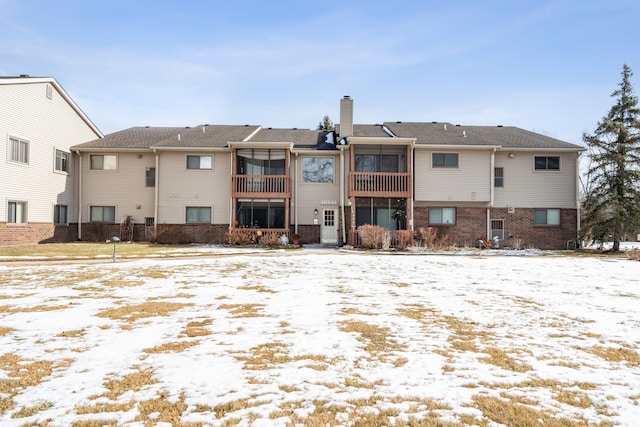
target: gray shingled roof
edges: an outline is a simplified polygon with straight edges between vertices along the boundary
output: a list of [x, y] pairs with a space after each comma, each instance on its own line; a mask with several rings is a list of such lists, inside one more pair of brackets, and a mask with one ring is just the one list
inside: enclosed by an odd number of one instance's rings
[[[353, 136], [358, 137], [389, 137], [389, 134], [384, 131], [381, 125], [377, 124], [353, 124]], [[341, 134], [340, 133], [340, 126], [339, 124], [335, 126], [337, 135]]]
[[210, 125], [190, 127], [134, 127], [106, 135], [105, 137], [74, 146], [72, 149], [142, 149], [175, 147], [194, 148], [219, 148], [226, 147], [229, 141], [237, 141], [245, 139], [258, 128], [258, 126]]
[[416, 137], [416, 144], [451, 145], [498, 145], [504, 148], [526, 148], [582, 150], [583, 147], [543, 135], [515, 127], [509, 126], [462, 126], [449, 123], [403, 122], [386, 122], [385, 124], [397, 137]]
[[271, 128], [262, 128], [248, 140], [251, 142], [293, 142], [296, 146], [307, 145], [311, 145], [315, 146], [317, 144], [319, 136], [324, 134], [326, 132], [322, 131], [305, 129], [293, 129]]

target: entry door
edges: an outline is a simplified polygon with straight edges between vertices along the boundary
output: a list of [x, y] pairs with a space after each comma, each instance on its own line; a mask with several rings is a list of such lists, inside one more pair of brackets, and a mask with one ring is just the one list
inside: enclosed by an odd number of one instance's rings
[[323, 216], [321, 226], [321, 244], [338, 244], [338, 228], [337, 213], [336, 209], [323, 209]]

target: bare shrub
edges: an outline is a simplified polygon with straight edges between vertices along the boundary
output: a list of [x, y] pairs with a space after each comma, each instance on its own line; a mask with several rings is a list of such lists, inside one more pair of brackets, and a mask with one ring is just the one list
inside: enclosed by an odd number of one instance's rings
[[419, 227], [416, 231], [416, 239], [420, 242], [422, 246], [432, 248], [437, 237], [437, 227]]
[[404, 250], [413, 245], [413, 232], [409, 230], [398, 230], [396, 233], [396, 248], [399, 250]]
[[384, 250], [388, 250], [391, 246], [391, 242], [392, 238], [391, 234], [389, 231], [385, 231], [382, 237], [382, 247]]
[[518, 237], [514, 237], [511, 242], [511, 245], [514, 249], [518, 250], [522, 249], [523, 245], [523, 241], [522, 238]]
[[266, 246], [273, 247], [280, 246], [280, 235], [276, 232], [268, 232], [263, 234], [260, 238], [260, 244]]
[[639, 248], [635, 248], [627, 252], [627, 256], [630, 260], [639, 261], [640, 261], [640, 250]]
[[385, 232], [381, 226], [375, 225], [366, 224], [359, 227], [358, 231], [360, 238], [362, 247], [370, 249], [377, 249], [381, 248], [383, 236]]
[[255, 235], [252, 229], [230, 229], [225, 235], [224, 240], [226, 244], [241, 246], [248, 245], [255, 243], [254, 238]]

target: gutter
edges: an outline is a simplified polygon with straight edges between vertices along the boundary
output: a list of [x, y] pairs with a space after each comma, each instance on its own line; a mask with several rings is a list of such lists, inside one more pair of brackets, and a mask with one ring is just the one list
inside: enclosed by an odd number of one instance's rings
[[78, 240], [82, 240], [82, 178], [83, 174], [82, 159], [82, 155], [77, 149], [75, 152], [79, 158], [78, 166], [79, 170], [78, 189]]

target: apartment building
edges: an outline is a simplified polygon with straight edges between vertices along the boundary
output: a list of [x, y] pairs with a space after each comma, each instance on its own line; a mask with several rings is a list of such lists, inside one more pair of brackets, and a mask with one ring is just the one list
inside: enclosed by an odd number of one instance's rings
[[201, 125], [184, 128], [134, 127], [70, 147], [77, 160], [77, 236], [83, 240], [103, 240], [122, 231], [123, 220], [131, 225], [131, 239], [173, 243], [221, 243], [229, 230], [244, 229], [258, 233], [275, 232], [289, 236], [299, 235], [303, 243], [358, 244], [358, 227], [374, 223], [392, 232], [400, 229], [415, 230], [422, 227], [436, 227], [458, 246], [472, 245], [479, 239], [497, 240], [503, 246], [555, 249], [573, 247], [579, 227], [578, 166], [582, 147], [511, 126], [467, 126], [434, 122], [414, 123], [392, 122], [369, 125], [354, 124], [353, 100], [348, 96], [340, 100], [340, 124], [335, 131], [266, 128], [256, 125]]
[[78, 174], [74, 157], [71, 152], [70, 146], [101, 138], [102, 134], [54, 78], [37, 78], [24, 75], [16, 77], [0, 77], [0, 244], [4, 245], [75, 240], [78, 221], [75, 196], [78, 192], [75, 179]]

